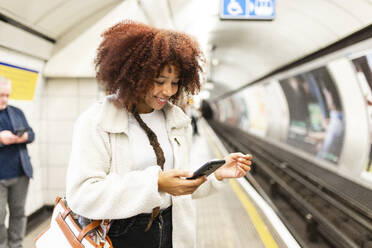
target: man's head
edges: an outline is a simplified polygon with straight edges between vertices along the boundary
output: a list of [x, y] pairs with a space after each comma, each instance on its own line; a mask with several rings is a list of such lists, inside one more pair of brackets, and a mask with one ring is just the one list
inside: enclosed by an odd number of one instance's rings
[[11, 81], [4, 77], [0, 76], [0, 110], [2, 110], [6, 108], [8, 104], [9, 97], [11, 92]]

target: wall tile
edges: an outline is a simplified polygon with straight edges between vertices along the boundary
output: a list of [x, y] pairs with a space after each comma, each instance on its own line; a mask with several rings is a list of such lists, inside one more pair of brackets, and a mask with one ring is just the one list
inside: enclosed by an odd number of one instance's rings
[[49, 189], [54, 190], [64, 190], [66, 185], [66, 172], [67, 168], [63, 167], [56, 167], [53, 163], [49, 169]]
[[44, 196], [44, 191], [49, 189], [49, 170], [46, 166], [42, 166], [41, 169], [41, 183], [43, 194]]
[[98, 85], [95, 79], [93, 78], [81, 78], [83, 79], [78, 79], [78, 93], [80, 97], [83, 96], [91, 96], [96, 97], [98, 93]]
[[26, 210], [26, 215], [28, 215], [34, 212], [40, 208], [44, 205], [43, 199], [36, 196], [41, 194], [41, 190], [38, 190], [37, 184], [41, 182], [37, 181], [31, 180], [30, 183], [28, 192], [26, 200], [26, 205], [25, 212]]
[[[49, 143], [48, 127], [49, 125], [48, 121], [44, 119], [45, 120], [40, 120], [39, 126], [40, 128], [37, 134], [35, 133], [37, 135], [36, 138], [38, 139], [38, 143], [41, 144], [45, 144]], [[45, 151], [45, 149], [42, 149], [42, 151]]]
[[66, 168], [67, 168], [68, 163], [71, 151], [71, 145], [70, 143], [66, 144], [68, 143], [64, 144], [56, 144], [49, 148], [48, 157], [48, 163], [59, 167]]
[[48, 121], [48, 142], [50, 145], [61, 144], [71, 143], [72, 139], [73, 125], [74, 121]]
[[55, 96], [59, 97], [64, 96], [70, 96], [68, 97], [74, 96], [78, 96], [78, 89], [77, 80], [75, 79], [63, 78], [60, 78], [56, 79], [49, 79], [46, 84], [45, 92], [47, 96]]
[[97, 101], [95, 96], [90, 96], [92, 97], [83, 97], [79, 99], [79, 114], [83, 113], [85, 111]]
[[63, 96], [61, 97], [48, 97], [48, 103], [46, 113], [47, 111], [47, 120], [50, 121], [60, 120], [65, 121], [70, 120], [74, 120], [77, 118], [78, 112], [78, 101], [79, 101], [77, 97], [71, 97]]

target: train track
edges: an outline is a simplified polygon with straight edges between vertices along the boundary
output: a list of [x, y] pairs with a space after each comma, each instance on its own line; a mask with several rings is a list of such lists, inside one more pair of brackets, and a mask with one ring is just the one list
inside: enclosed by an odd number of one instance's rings
[[351, 248], [357, 247], [372, 248], [372, 210], [365, 207], [342, 195], [342, 192], [337, 192], [312, 175], [301, 170], [299, 165], [292, 161], [300, 162], [299, 158], [286, 160], [282, 157], [293, 157], [293, 154], [283, 154], [283, 150], [278, 157], [279, 151], [271, 145], [253, 137], [233, 127], [214, 121], [208, 122], [225, 144], [230, 152], [235, 151], [249, 152], [254, 155], [253, 161], [255, 165], [252, 173], [254, 176], [250, 180], [258, 181], [252, 184], [270, 196], [271, 204], [275, 205], [288, 228], [294, 232], [297, 239], [301, 241], [302, 246], [312, 248], [330, 247]]

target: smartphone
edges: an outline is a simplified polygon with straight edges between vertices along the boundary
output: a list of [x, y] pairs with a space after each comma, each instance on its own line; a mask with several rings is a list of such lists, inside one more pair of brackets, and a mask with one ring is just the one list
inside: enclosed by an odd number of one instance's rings
[[27, 131], [24, 129], [19, 129], [21, 130], [16, 130], [15, 133], [15, 135], [20, 137]]
[[192, 177], [191, 177], [185, 179], [195, 179], [202, 176], [208, 176], [211, 174], [220, 167], [227, 161], [223, 160], [213, 160], [206, 163], [197, 170], [194, 173]]

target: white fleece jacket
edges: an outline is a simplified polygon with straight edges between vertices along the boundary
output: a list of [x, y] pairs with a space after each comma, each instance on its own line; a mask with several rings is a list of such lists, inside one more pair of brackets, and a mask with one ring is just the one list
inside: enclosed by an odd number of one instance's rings
[[[73, 211], [88, 218], [97, 219], [118, 219], [127, 218], [145, 212], [150, 212], [155, 207], [161, 205], [161, 199], [157, 184], [160, 167], [153, 164], [144, 170], [139, 171], [133, 170], [133, 164], [129, 150], [128, 129], [128, 112], [124, 109], [116, 107], [113, 103], [113, 97], [109, 96], [102, 101], [95, 104], [80, 116], [74, 127], [71, 156], [67, 173], [66, 194], [67, 202]], [[198, 190], [191, 195], [172, 197], [173, 244], [174, 248], [188, 248], [196, 246], [196, 216], [193, 198], [207, 195], [223, 185], [214, 176], [210, 176], [208, 181], [201, 186]], [[189, 159], [191, 144], [191, 129], [190, 120], [181, 109], [167, 102], [163, 110], [165, 114], [167, 131], [173, 148], [174, 156], [174, 169], [193, 171], [201, 165], [189, 166]]]

